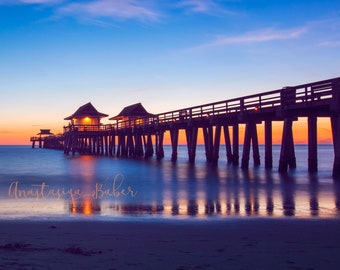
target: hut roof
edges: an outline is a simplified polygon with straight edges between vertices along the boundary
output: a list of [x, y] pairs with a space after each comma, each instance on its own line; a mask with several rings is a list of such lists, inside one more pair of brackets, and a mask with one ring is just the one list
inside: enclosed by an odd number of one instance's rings
[[66, 120], [70, 120], [73, 118], [78, 118], [84, 116], [95, 117], [104, 118], [102, 117], [106, 117], [109, 115], [102, 113], [98, 112], [93, 105], [90, 102], [78, 108], [77, 111], [70, 116], [69, 116], [63, 119]]
[[36, 135], [52, 135], [54, 134], [50, 132], [50, 129], [40, 129], [40, 132]]
[[113, 117], [109, 118], [109, 120], [115, 120], [119, 119], [123, 117], [151, 117], [155, 116], [155, 115], [148, 112], [146, 110], [142, 105], [141, 103], [137, 103], [126, 107], [117, 115]]

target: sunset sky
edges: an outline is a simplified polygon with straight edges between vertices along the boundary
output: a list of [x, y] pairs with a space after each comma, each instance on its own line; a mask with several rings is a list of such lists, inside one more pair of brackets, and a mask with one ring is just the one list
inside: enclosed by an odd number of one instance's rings
[[[139, 102], [151, 113], [158, 113], [246, 95], [278, 89], [288, 85], [296, 85], [340, 76], [340, 0], [277, 0], [273, 1], [263, 0], [90, 0], [75, 1], [61, 0], [0, 0], [0, 111], [1, 117], [0, 144], [28, 144], [30, 136], [35, 134], [42, 128], [49, 128], [55, 133], [61, 132], [63, 125], [68, 124], [63, 119], [71, 114], [80, 106], [90, 101], [99, 111], [113, 116], [119, 113], [123, 107]], [[319, 126], [319, 138], [325, 143], [330, 136], [329, 124], [323, 125], [323, 119]]]

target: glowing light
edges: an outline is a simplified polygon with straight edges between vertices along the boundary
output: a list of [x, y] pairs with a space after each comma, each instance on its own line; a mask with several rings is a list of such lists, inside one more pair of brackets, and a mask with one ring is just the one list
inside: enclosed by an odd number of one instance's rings
[[226, 215], [227, 213], [227, 202], [226, 201], [222, 201], [220, 202], [221, 210], [221, 215]]
[[198, 206], [197, 213], [199, 215], [205, 215], [206, 213], [206, 208], [205, 201], [203, 200], [201, 200], [197, 202]]
[[180, 200], [178, 203], [178, 211], [179, 215], [188, 215], [188, 202], [185, 200]]
[[170, 200], [164, 200], [163, 203], [163, 213], [166, 214], [171, 215], [172, 213], [172, 201]]
[[86, 215], [90, 215], [94, 212], [93, 211], [92, 205], [90, 200], [85, 200], [83, 203], [83, 213]]
[[142, 120], [143, 119], [139, 118], [135, 120], [135, 124], [140, 125], [142, 124]]

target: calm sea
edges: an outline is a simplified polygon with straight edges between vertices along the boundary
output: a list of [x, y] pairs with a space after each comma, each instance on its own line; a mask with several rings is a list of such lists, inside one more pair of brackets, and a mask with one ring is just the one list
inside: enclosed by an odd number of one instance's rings
[[[176, 163], [170, 161], [171, 151], [169, 146], [165, 146], [165, 158], [159, 162], [154, 158], [147, 160], [121, 159], [109, 157], [89, 156], [65, 156], [62, 151], [43, 149], [33, 149], [29, 146], [0, 146], [0, 219], [101, 219], [105, 220], [124, 219], [160, 219], [201, 219], [205, 220], [250, 217], [339, 218], [340, 196], [340, 183], [333, 180], [331, 176], [333, 160], [333, 149], [331, 145], [320, 145], [318, 149], [318, 173], [313, 175], [307, 173], [307, 147], [303, 145], [296, 145], [297, 169], [285, 175], [277, 174], [277, 168], [280, 146], [274, 146], [273, 152], [274, 166], [273, 170], [265, 170], [263, 166], [255, 168], [250, 161], [249, 170], [245, 171], [227, 164], [224, 150], [221, 146], [219, 165], [213, 168], [205, 163], [204, 146], [198, 146], [195, 165], [190, 165], [187, 161], [187, 146], [180, 146], [178, 153], [179, 157]], [[260, 152], [263, 161], [263, 147]]]

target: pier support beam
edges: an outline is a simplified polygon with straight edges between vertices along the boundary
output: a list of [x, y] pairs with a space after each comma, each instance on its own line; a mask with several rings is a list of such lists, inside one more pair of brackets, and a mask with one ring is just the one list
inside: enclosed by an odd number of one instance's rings
[[115, 136], [111, 134], [108, 136], [109, 144], [109, 155], [112, 156], [114, 155], [115, 151]]
[[198, 128], [195, 126], [189, 126], [191, 127], [187, 127], [185, 131], [186, 131], [187, 144], [189, 160], [190, 163], [194, 163], [195, 161], [196, 152], [197, 140]]
[[332, 101], [330, 105], [331, 115], [331, 122], [333, 141], [334, 153], [334, 157], [333, 170], [332, 174], [334, 178], [337, 178], [337, 180], [340, 180], [340, 137], [339, 139], [340, 133], [340, 79], [337, 79], [332, 81]]
[[233, 134], [232, 139], [233, 143], [232, 147], [233, 153], [233, 164], [234, 166], [238, 166], [239, 164], [239, 127], [237, 123], [233, 125]]
[[172, 128], [174, 129], [170, 129], [170, 137], [171, 141], [172, 149], [171, 161], [176, 161], [177, 159], [178, 140], [179, 130], [176, 128]]
[[128, 133], [130, 134], [127, 134], [126, 147], [127, 156], [134, 157], [135, 157], [135, 147], [132, 133]]
[[296, 159], [295, 155], [294, 144], [292, 128], [293, 119], [291, 118], [286, 118], [284, 121], [283, 132], [281, 146], [279, 165], [278, 171], [283, 173], [287, 171], [289, 166], [289, 169], [295, 169], [296, 167]]
[[221, 135], [221, 125], [217, 125], [215, 129], [215, 135], [213, 149], [212, 158], [212, 162], [215, 166], [216, 165], [218, 164], [219, 154], [220, 141]]
[[203, 130], [204, 143], [205, 147], [206, 160], [209, 164], [212, 160], [213, 152], [213, 127], [211, 126], [207, 126], [209, 127], [204, 127], [202, 128]]
[[101, 136], [99, 137], [100, 141], [100, 154], [103, 155], [104, 155], [104, 136]]
[[136, 133], [134, 136], [135, 144], [135, 156], [140, 157], [142, 157], [144, 154], [143, 148], [142, 135], [140, 133]]
[[265, 136], [265, 168], [267, 169], [271, 169], [273, 166], [272, 147], [272, 122], [271, 120], [267, 120], [264, 122]]
[[105, 153], [104, 153], [107, 157], [109, 154], [109, 139], [107, 135], [105, 135], [104, 138], [104, 144], [105, 148], [104, 146], [105, 150], [104, 148]]
[[145, 158], [147, 158], [152, 157], [154, 153], [152, 139], [152, 135], [150, 134], [147, 135], [146, 149], [145, 154]]
[[126, 150], [125, 141], [125, 135], [123, 134], [119, 134], [118, 137], [118, 141], [117, 152], [116, 154], [118, 157], [125, 156], [125, 148]]
[[89, 143], [88, 149], [89, 147], [88, 152], [89, 154], [93, 154], [92, 149], [92, 137], [89, 137], [89, 140], [88, 145]]
[[253, 151], [254, 166], [258, 166], [260, 165], [260, 161], [259, 150], [257, 134], [256, 123], [252, 121], [247, 123], [246, 126], [244, 140], [243, 150], [241, 168], [243, 169], [247, 169], [249, 165], [249, 161], [250, 149], [252, 143]]
[[254, 166], [260, 166], [260, 159], [259, 148], [257, 132], [257, 128], [256, 123], [253, 123], [252, 132], [252, 140], [253, 156]]
[[164, 156], [163, 140], [164, 136], [164, 131], [158, 131], [156, 134], [156, 140], [155, 138], [156, 144], [156, 154], [157, 160], [159, 160], [163, 158]]
[[225, 126], [223, 126], [224, 135], [225, 139], [225, 144], [226, 150], [227, 162], [230, 163], [228, 164], [233, 163], [233, 156], [232, 152], [230, 136], [229, 132], [229, 128], [226, 124]]
[[205, 145], [206, 159], [208, 163], [213, 163], [211, 164], [217, 165], [219, 157], [219, 151], [221, 134], [221, 130], [222, 126], [220, 125], [214, 126], [216, 127], [211, 126], [207, 127], [203, 127], [203, 132]]
[[311, 172], [315, 172], [318, 170], [317, 153], [317, 117], [314, 115], [308, 117], [308, 171]]
[[340, 133], [340, 115], [336, 115], [331, 117], [331, 123], [333, 139], [334, 155], [334, 159], [332, 176], [335, 178], [340, 179]]

